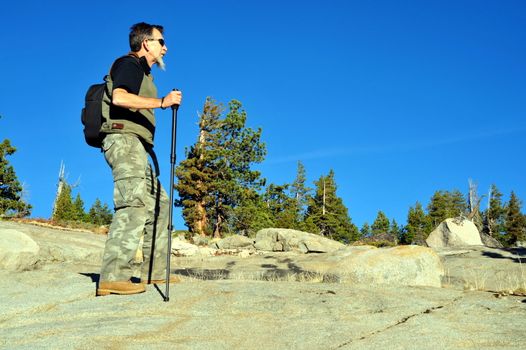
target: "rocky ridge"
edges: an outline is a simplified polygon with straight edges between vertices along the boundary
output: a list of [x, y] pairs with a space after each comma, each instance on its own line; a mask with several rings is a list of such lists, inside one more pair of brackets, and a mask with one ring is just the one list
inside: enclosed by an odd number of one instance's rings
[[437, 249], [418, 247], [375, 248], [369, 247], [340, 247], [324, 253], [301, 252], [300, 248], [281, 239], [283, 251], [255, 249], [255, 242], [239, 248], [212, 246], [198, 247], [195, 255], [173, 257], [172, 271], [183, 277], [183, 282], [170, 287], [170, 303], [163, 302], [164, 287], [149, 286], [146, 293], [129, 296], [94, 297], [105, 236], [0, 221], [0, 234], [2, 243], [15, 231], [26, 235], [38, 245], [38, 251], [33, 251], [34, 262], [24, 267], [0, 267], [0, 346], [7, 349], [42, 348], [91, 348], [126, 349], [174, 347], [180, 349], [266, 349], [270, 348], [285, 349], [463, 349], [486, 348], [515, 349], [526, 341], [521, 320], [526, 316], [525, 274], [522, 261], [526, 255], [524, 250], [493, 249], [480, 246]]

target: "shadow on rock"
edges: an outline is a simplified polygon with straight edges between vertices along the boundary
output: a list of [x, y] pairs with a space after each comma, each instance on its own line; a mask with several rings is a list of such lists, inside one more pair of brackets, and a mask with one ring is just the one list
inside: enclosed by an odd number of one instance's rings
[[96, 273], [78, 273], [83, 276], [91, 278], [92, 283], [98, 283], [100, 278], [100, 274]]
[[512, 248], [508, 249], [502, 248], [504, 249], [500, 249], [503, 253], [492, 251], [483, 251], [482, 254], [483, 256], [496, 259], [507, 259], [512, 261], [516, 263], [522, 263], [526, 262], [526, 248]]
[[222, 280], [229, 279], [231, 271], [227, 269], [211, 269], [189, 268], [184, 269], [178, 269], [174, 270], [174, 274], [197, 279], [204, 280]]

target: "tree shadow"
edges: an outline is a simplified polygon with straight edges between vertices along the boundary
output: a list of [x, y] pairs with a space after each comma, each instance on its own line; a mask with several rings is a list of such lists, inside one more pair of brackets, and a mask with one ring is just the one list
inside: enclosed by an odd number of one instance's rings
[[518, 247], [520, 248], [499, 248], [499, 250], [512, 254], [512, 256], [503, 254], [498, 252], [488, 251], [483, 251], [482, 254], [483, 256], [496, 259], [507, 259], [512, 261], [516, 263], [526, 263], [526, 248]]
[[[289, 281], [294, 280], [298, 282], [313, 280], [321, 280], [319, 282], [330, 283], [339, 281], [339, 277], [334, 275], [326, 274], [320, 275], [320, 274], [303, 268], [299, 266], [291, 258], [282, 258], [273, 256], [265, 257], [267, 259], [272, 259], [276, 260], [276, 264], [265, 264], [259, 265], [266, 270], [262, 273], [261, 280], [270, 281], [282, 280]], [[286, 265], [281, 267], [280, 265]]]
[[526, 257], [526, 248], [524, 247], [518, 247], [516, 248], [509, 248], [509, 249], [513, 254]]
[[231, 270], [227, 269], [211, 269], [189, 268], [184, 268], [180, 269], [176, 269], [172, 272], [177, 275], [204, 280], [221, 280], [228, 279], [231, 275]]

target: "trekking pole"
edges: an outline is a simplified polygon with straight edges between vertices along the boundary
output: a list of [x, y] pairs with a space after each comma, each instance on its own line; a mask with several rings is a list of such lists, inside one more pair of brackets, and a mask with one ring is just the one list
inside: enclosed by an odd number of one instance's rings
[[[179, 105], [171, 105], [172, 113], [172, 124], [171, 145], [170, 164], [171, 168], [170, 173], [170, 185], [169, 208], [168, 238], [168, 248], [166, 272], [166, 281], [165, 285], [166, 287], [164, 299], [165, 303], [169, 301], [170, 268], [171, 248], [172, 239], [173, 223], [173, 214], [174, 200], [173, 196], [174, 188], [174, 177], [176, 158], [176, 143], [177, 121], [177, 114]], [[174, 91], [178, 91], [176, 88]]]

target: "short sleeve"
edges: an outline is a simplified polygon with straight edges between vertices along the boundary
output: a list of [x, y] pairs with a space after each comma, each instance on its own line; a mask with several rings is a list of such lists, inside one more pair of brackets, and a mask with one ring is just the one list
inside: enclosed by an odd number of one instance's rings
[[111, 72], [111, 76], [113, 83], [113, 89], [122, 88], [126, 90], [127, 92], [139, 95], [140, 88], [144, 74], [144, 72], [135, 58], [128, 56], [119, 59], [115, 62], [112, 68]]

